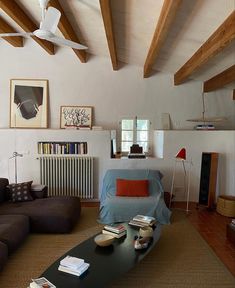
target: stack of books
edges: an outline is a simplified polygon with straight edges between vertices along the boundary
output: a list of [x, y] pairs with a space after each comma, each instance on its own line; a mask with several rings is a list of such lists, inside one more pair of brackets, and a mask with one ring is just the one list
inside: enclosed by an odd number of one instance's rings
[[142, 215], [136, 215], [131, 221], [130, 219], [129, 225], [133, 226], [142, 227], [148, 226], [152, 226], [156, 223], [156, 219], [154, 217]]
[[43, 287], [50, 288], [56, 288], [56, 286], [54, 285], [44, 277], [40, 277], [42, 278], [32, 279], [32, 282], [30, 284], [30, 288], [45, 288]]
[[59, 264], [58, 270], [64, 272], [74, 275], [79, 276], [81, 275], [89, 268], [90, 264], [86, 263], [85, 263], [84, 259], [74, 257], [70, 256], [66, 256], [65, 258], [60, 261], [60, 266]]
[[103, 234], [107, 234], [115, 237], [116, 238], [120, 238], [126, 235], [126, 227], [124, 225], [120, 224], [119, 225], [115, 224], [113, 225], [105, 225], [103, 230], [102, 231]]
[[215, 130], [215, 126], [211, 124], [200, 124], [196, 126], [195, 125], [196, 130]]

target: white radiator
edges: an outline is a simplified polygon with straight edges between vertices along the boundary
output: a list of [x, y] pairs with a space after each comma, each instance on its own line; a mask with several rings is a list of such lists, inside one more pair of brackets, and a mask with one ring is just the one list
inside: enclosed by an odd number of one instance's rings
[[78, 196], [84, 199], [89, 199], [93, 198], [93, 162], [94, 158], [90, 157], [82, 157], [50, 156], [40, 157], [40, 176], [41, 184], [48, 186], [48, 196]]

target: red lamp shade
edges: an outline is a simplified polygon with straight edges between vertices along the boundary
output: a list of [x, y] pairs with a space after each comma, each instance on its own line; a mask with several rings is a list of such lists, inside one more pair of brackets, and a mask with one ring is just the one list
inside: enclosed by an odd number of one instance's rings
[[177, 154], [175, 157], [175, 158], [179, 159], [186, 160], [186, 149], [184, 148], [182, 148]]

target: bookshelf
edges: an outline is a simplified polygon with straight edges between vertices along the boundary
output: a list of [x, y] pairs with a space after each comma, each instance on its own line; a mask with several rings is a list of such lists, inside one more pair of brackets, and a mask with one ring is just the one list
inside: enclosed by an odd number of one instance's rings
[[38, 154], [43, 154], [49, 155], [47, 154], [59, 155], [63, 155], [67, 154], [74, 155], [84, 155], [88, 153], [88, 147], [87, 142], [64, 142], [60, 141], [54, 142], [48, 141], [50, 142], [46, 142], [42, 141], [44, 142], [39, 142], [37, 143], [38, 147]]

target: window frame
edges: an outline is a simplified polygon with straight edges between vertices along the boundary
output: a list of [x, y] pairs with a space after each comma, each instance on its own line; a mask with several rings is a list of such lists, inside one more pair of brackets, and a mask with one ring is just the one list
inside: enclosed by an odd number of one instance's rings
[[[151, 150], [150, 139], [151, 141], [150, 136], [151, 124], [152, 124], [149, 118], [145, 117], [140, 117], [142, 118], [136, 117], [122, 117], [121, 121], [120, 122], [120, 150], [123, 156], [124, 155], [129, 155], [127, 154], [131, 151], [123, 151], [123, 142], [127, 142], [127, 143], [131, 142], [131, 145], [136, 144], [137, 144], [140, 142], [146, 142], [147, 144], [147, 149], [143, 152], [147, 155], [149, 155]], [[141, 130], [137, 129], [137, 121], [139, 120], [148, 120], [147, 127], [148, 125], [147, 130]], [[133, 134], [132, 141], [123, 140], [122, 136], [122, 132], [125, 131], [133, 131]], [[147, 131], [147, 141], [137, 141], [137, 136], [139, 131]], [[122, 128], [122, 124], [124, 120], [132, 120], [133, 122], [133, 129], [124, 129]]]

